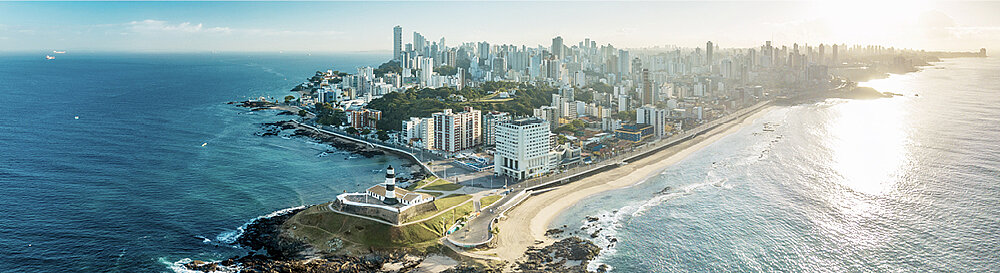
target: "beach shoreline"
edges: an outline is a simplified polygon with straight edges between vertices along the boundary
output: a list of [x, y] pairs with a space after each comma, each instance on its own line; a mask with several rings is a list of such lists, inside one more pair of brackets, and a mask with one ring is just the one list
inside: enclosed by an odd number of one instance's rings
[[662, 150], [629, 164], [581, 179], [535, 195], [508, 211], [505, 218], [497, 223], [500, 231], [495, 237], [495, 248], [481, 252], [495, 255], [505, 260], [518, 260], [530, 246], [543, 246], [553, 243], [553, 239], [544, 235], [554, 219], [568, 208], [593, 195], [634, 185], [656, 175], [666, 168], [709, 145], [751, 124], [777, 106], [767, 106], [721, 125], [699, 136]]

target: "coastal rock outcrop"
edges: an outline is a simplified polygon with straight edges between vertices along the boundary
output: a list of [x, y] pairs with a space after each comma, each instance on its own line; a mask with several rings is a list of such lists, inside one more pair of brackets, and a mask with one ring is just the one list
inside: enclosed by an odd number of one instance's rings
[[273, 217], [260, 218], [244, 226], [242, 234], [235, 240], [234, 244], [255, 251], [245, 256], [238, 256], [216, 262], [192, 261], [183, 265], [186, 269], [204, 272], [226, 271], [235, 268], [240, 272], [270, 273], [283, 272], [337, 272], [350, 273], [373, 272], [409, 272], [422, 262], [424, 257], [401, 251], [375, 251], [361, 255], [336, 255], [318, 252], [306, 243], [288, 236], [280, 229], [283, 223], [306, 208], [298, 208]]
[[587, 272], [586, 268], [590, 261], [594, 259], [600, 252], [600, 248], [591, 242], [577, 237], [571, 237], [556, 242], [543, 248], [531, 247], [525, 252], [525, 256], [514, 265], [515, 269], [520, 272]]
[[382, 150], [378, 149], [352, 141], [344, 140], [339, 137], [302, 126], [290, 119], [285, 121], [281, 121], [262, 123], [262, 131], [257, 135], [265, 136], [278, 135], [280, 131], [289, 130], [294, 130], [290, 136], [300, 136], [310, 138], [338, 149], [369, 158], [386, 153]]
[[199, 261], [194, 261], [185, 265], [187, 269], [205, 272], [212, 272], [223, 266], [235, 266], [239, 272], [254, 273], [303, 272], [341, 273], [398, 272], [409, 272], [423, 261], [422, 257], [412, 255], [399, 252], [391, 252], [389, 253], [376, 253], [360, 256], [335, 256], [307, 259], [281, 259], [260, 255], [252, 255], [231, 258], [220, 262], [207, 263]]
[[488, 266], [460, 265], [453, 267], [440, 272], [443, 273], [498, 273], [502, 272], [502, 269]]
[[235, 102], [229, 102], [226, 104], [236, 105], [240, 107], [251, 108], [251, 109], [262, 108], [268, 108], [272, 107], [277, 106], [277, 104], [272, 102], [255, 100], [247, 100], [249, 101]]
[[292, 210], [284, 214], [272, 217], [259, 219], [245, 226], [242, 235], [235, 240], [235, 244], [257, 251], [262, 250], [269, 256], [273, 258], [290, 258], [299, 257], [303, 251], [307, 249], [307, 245], [297, 240], [285, 236], [281, 231], [281, 225], [287, 220], [305, 208]]

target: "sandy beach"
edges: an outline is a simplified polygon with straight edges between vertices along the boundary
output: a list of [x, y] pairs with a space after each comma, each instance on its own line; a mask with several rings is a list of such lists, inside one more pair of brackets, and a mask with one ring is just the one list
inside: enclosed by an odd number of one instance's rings
[[528, 246], [543, 246], [553, 242], [544, 235], [554, 218], [568, 208], [588, 197], [599, 193], [632, 185], [659, 173], [667, 167], [678, 162], [693, 153], [728, 135], [741, 129], [771, 110], [774, 106], [768, 106], [754, 113], [724, 124], [697, 137], [656, 153], [633, 163], [600, 173], [540, 194], [533, 196], [508, 212], [507, 217], [499, 222], [498, 226], [500, 231], [496, 238], [496, 248], [481, 252], [485, 254], [494, 254], [505, 260], [515, 260], [521, 257]]

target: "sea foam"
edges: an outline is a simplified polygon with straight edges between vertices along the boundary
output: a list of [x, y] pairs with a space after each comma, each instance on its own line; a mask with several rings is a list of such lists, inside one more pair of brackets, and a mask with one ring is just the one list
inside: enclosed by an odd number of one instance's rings
[[216, 241], [228, 244], [234, 244], [238, 238], [242, 236], [247, 228], [252, 224], [260, 220], [274, 217], [283, 215], [291, 212], [297, 210], [303, 209], [306, 207], [304, 206], [295, 207], [287, 208], [275, 211], [265, 215], [254, 218], [246, 222], [235, 230], [222, 233], [216, 236]]

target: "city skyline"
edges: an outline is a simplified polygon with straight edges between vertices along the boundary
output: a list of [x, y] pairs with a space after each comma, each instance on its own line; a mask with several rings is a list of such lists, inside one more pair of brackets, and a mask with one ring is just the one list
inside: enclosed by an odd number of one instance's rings
[[[588, 38], [600, 45], [611, 43], [620, 48], [643, 48], [660, 46], [699, 47], [709, 40], [722, 48], [749, 48], [770, 40], [777, 44], [806, 43], [872, 44], [902, 48], [971, 51], [1000, 44], [1000, 19], [991, 14], [1000, 8], [998, 2], [909, 2], [877, 1], [868, 3], [800, 2], [693, 3], [689, 2], [623, 3], [566, 2], [520, 3], [402, 3], [392, 2], [280, 3], [0, 3], [0, 45], [0, 51], [45, 51], [49, 50], [202, 52], [210, 51], [375, 52], [391, 54], [394, 48], [391, 28], [400, 24], [404, 43], [411, 40], [413, 31], [421, 32], [430, 42], [445, 37], [451, 45], [477, 41], [530, 46], [548, 46], [552, 37], [562, 37], [568, 47]], [[497, 18], [480, 16], [487, 10]]]

